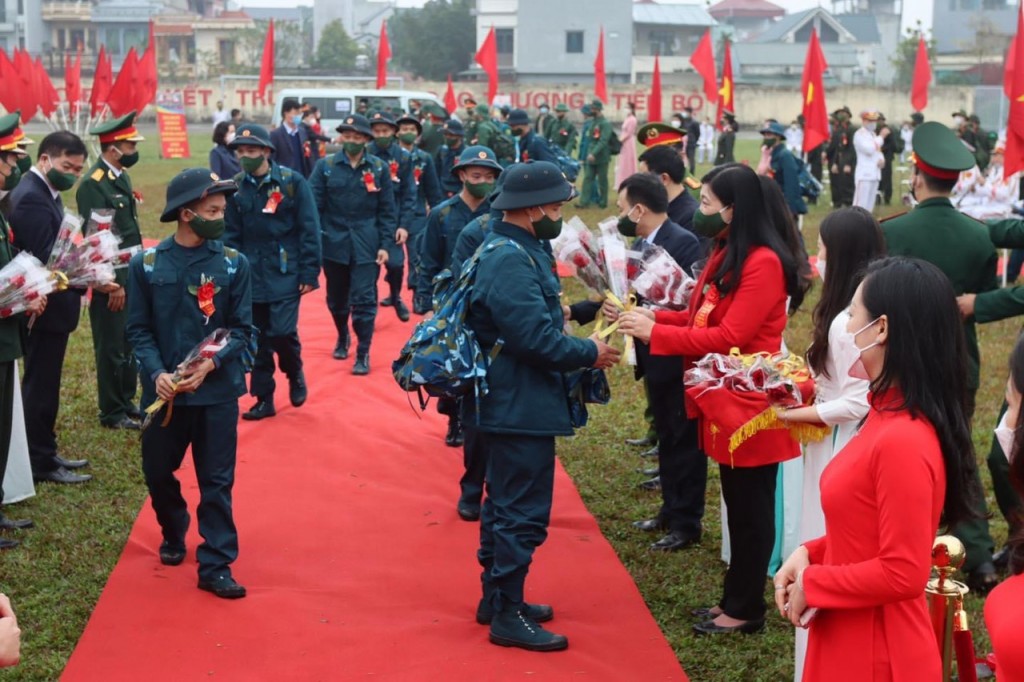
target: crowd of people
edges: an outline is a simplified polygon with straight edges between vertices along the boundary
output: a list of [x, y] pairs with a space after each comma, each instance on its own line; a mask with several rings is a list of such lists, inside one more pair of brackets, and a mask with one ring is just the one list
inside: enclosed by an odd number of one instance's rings
[[[209, 168], [190, 168], [170, 180], [161, 221], [175, 225], [173, 235], [137, 254], [113, 284], [92, 290], [89, 308], [96, 362], [98, 420], [109, 429], [141, 430], [142, 467], [162, 536], [158, 561], [170, 567], [184, 562], [190, 517], [175, 474], [191, 445], [199, 489], [198, 587], [228, 600], [247, 594], [230, 571], [239, 549], [231, 505], [238, 421], [274, 418], [275, 373], [283, 373], [291, 405], [301, 407], [308, 397], [297, 321], [303, 296], [325, 283], [327, 307], [337, 329], [333, 358], [352, 361], [352, 375], [367, 376], [378, 309], [389, 306], [402, 322], [435, 316], [435, 283], [471, 266], [474, 278], [465, 321], [488, 358], [488, 392], [477, 400], [445, 399], [438, 408], [449, 417], [445, 443], [465, 450], [456, 514], [480, 526], [481, 595], [475, 617], [495, 644], [537, 651], [564, 650], [569, 640], [539, 625], [556, 617], [553, 606], [526, 601], [526, 575], [550, 523], [556, 436], [572, 435], [575, 424], [566, 402], [565, 372], [617, 365], [622, 354], [599, 337], [565, 334], [565, 325], [603, 318], [636, 341], [636, 379], [644, 383], [651, 431], [631, 443], [651, 447], [659, 512], [633, 524], [639, 532], [660, 533], [651, 551], [684, 551], [702, 541], [709, 457], [719, 466], [729, 559], [720, 599], [694, 609], [694, 631], [701, 636], [759, 632], [768, 616], [764, 579], [773, 575], [778, 613], [798, 627], [796, 679], [937, 679], [940, 662], [924, 599], [933, 541], [941, 523], [964, 541], [971, 589], [985, 593], [997, 585], [1001, 560], [1016, 574], [990, 596], [986, 609], [998, 661], [1012, 671], [1022, 611], [1009, 605], [1021, 589], [1020, 458], [1021, 343], [1012, 358], [1006, 405], [988, 462], [1012, 540], [995, 556], [970, 433], [981, 362], [974, 325], [1020, 314], [1022, 293], [996, 285], [996, 246], [1024, 247], [1024, 223], [1007, 218], [984, 225], [962, 214], [949, 198], [979, 194], [968, 173], [1001, 172], [1001, 148], [968, 121], [954, 128], [914, 117], [909, 185], [915, 207], [880, 224], [871, 213], [877, 196], [892, 196], [891, 165], [907, 140], [870, 109], [853, 128], [848, 107], [837, 110], [828, 146], [803, 155], [800, 123], [763, 122], [761, 159], [755, 167], [734, 163], [735, 116], [726, 111], [718, 131], [690, 111], [639, 126], [632, 106], [617, 136], [597, 100], [584, 107], [584, 127], [578, 132], [563, 103], [531, 115], [467, 101], [461, 119], [429, 103], [409, 113], [363, 103], [329, 135], [314, 108], [286, 99], [281, 126], [271, 129], [217, 112]], [[66, 130], [45, 136], [32, 163], [16, 113], [0, 120], [0, 173], [6, 198], [0, 266], [20, 250], [46, 261], [65, 213], [60, 193], [76, 187], [77, 213], [108, 209], [126, 246], [141, 245], [137, 199], [128, 171], [139, 159], [134, 112], [95, 127], [102, 155], [90, 168], [85, 142]], [[804, 304], [815, 268], [823, 282], [806, 361], [818, 388], [813, 405], [777, 411], [781, 423], [824, 425], [830, 436], [802, 447], [786, 429], [764, 429], [734, 448], [710, 418], [689, 409], [683, 374], [707, 354], [779, 354], [790, 315]], [[619, 231], [635, 248], [656, 244], [697, 281], [687, 310], [667, 311], [643, 304], [625, 311], [608, 301], [564, 302], [549, 242], [561, 233], [564, 209], [578, 196], [577, 207], [616, 207]], [[61, 484], [85, 484], [87, 461], [62, 458], [54, 435], [64, 354], [86, 291], [72, 289], [33, 302], [31, 331], [22, 339], [23, 318], [0, 319], [0, 449], [6, 466], [18, 379], [14, 363], [24, 352], [25, 424], [34, 479]], [[827, 167], [834, 210], [822, 222], [813, 265], [798, 227]], [[786, 498], [800, 509], [796, 543], [781, 556], [778, 513]], [[18, 628], [8, 602], [0, 595], [0, 642]], [[706, 137], [718, 135], [713, 169], [697, 182], [694, 164], [712, 160]], [[801, 486], [780, 486], [780, 468], [801, 464]], [[142, 406], [156, 405], [161, 428], [144, 428]], [[32, 526], [0, 515], [5, 532]], [[195, 346], [205, 343], [210, 351], [182, 365]], [[610, 159], [619, 153], [614, 185], [609, 188]], [[566, 171], [582, 166], [579, 191]], [[248, 392], [253, 402], [240, 416], [239, 399]], [[215, 342], [204, 340], [214, 328], [229, 332]], [[388, 295], [377, 295], [382, 266]], [[0, 549], [18, 545], [5, 534]]]

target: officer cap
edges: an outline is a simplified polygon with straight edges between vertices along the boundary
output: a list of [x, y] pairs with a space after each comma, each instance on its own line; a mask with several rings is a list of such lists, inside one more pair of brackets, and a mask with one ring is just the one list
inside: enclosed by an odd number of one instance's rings
[[20, 111], [15, 111], [0, 118], [0, 152], [11, 153], [17, 155], [24, 156], [28, 154], [20, 146], [15, 134], [19, 130], [20, 118]]
[[19, 126], [21, 113], [20, 110], [16, 110], [0, 118], [0, 129], [6, 129], [9, 117], [16, 122], [12, 134], [17, 145], [22, 148], [30, 144], [35, 144], [35, 141], [27, 137], [24, 132]]
[[972, 114], [968, 117], [968, 121], [975, 123], [980, 124], [980, 119], [977, 114]]
[[473, 96], [467, 95], [463, 98], [462, 103], [464, 107], [476, 107], [477, 103]]
[[369, 122], [372, 130], [372, 125], [385, 124], [397, 131], [398, 127], [396, 123], [390, 115], [386, 112], [380, 111], [376, 111], [369, 116]]
[[594, 111], [602, 111], [604, 106], [603, 102], [600, 99], [594, 98], [590, 104], [591, 110]]
[[399, 126], [407, 124], [413, 124], [416, 126], [418, 133], [422, 133], [422, 124], [417, 117], [410, 114], [406, 114], [397, 119], [395, 123]]
[[955, 111], [951, 113], [951, 117], [960, 116], [966, 119], [968, 115], [967, 114], [965, 110], [961, 108], [961, 109]]
[[181, 172], [172, 179], [167, 188], [166, 195], [166, 207], [160, 218], [160, 222], [173, 222], [177, 220], [181, 208], [212, 194], [222, 193], [230, 195], [236, 191], [237, 187], [232, 180], [224, 180], [206, 168], [190, 168]]
[[545, 161], [531, 161], [526, 163], [513, 165], [508, 171], [501, 194], [491, 206], [498, 210], [511, 210], [542, 206], [549, 204], [568, 201], [575, 196], [575, 189], [556, 165]]
[[487, 104], [480, 103], [475, 106], [475, 113], [479, 115], [486, 116], [490, 114], [490, 110]]
[[877, 121], [881, 116], [880, 112], [873, 110], [864, 110], [860, 112], [860, 119], [868, 121]]
[[638, 143], [649, 148], [662, 145], [672, 144], [676, 144], [680, 142], [685, 134], [680, 130], [664, 123], [658, 122], [652, 122], [641, 126], [637, 132], [637, 139]]
[[727, 109], [723, 109], [722, 113], [722, 117], [728, 119], [735, 120], [735, 113], [732, 111]]
[[122, 116], [107, 121], [91, 129], [88, 133], [98, 136], [102, 144], [123, 141], [141, 141], [145, 139], [133, 125], [137, 114], [134, 110]]
[[499, 173], [503, 170], [502, 166], [497, 162], [496, 155], [490, 148], [485, 146], [475, 145], [465, 149], [460, 156], [458, 162], [454, 164], [451, 170], [453, 177], [457, 177], [457, 173], [459, 170], [474, 166], [492, 169]]
[[941, 179], [957, 179], [961, 171], [972, 169], [976, 162], [975, 158], [958, 137], [954, 131], [939, 122], [929, 121], [916, 127], [912, 137], [912, 161], [920, 172]]
[[770, 134], [778, 136], [781, 138], [786, 138], [786, 130], [782, 123], [773, 120], [762, 128], [759, 132], [762, 134]]
[[911, 120], [916, 124], [919, 125], [924, 122], [924, 115], [920, 112], [913, 112], [910, 116]]
[[530, 125], [530, 120], [526, 111], [518, 108], [511, 111], [509, 114], [507, 122], [510, 126], [519, 125]]
[[261, 147], [275, 150], [275, 146], [271, 140], [268, 131], [264, 127], [257, 124], [247, 123], [240, 126], [236, 132], [236, 136], [228, 146], [232, 149], [236, 149], [243, 146]]
[[425, 113], [435, 118], [441, 119], [443, 120], [448, 118], [449, 114], [446, 109], [435, 103], [430, 103], [425, 108]]
[[465, 133], [462, 122], [457, 119], [450, 119], [445, 122], [442, 133], [453, 136], [464, 137]]
[[348, 114], [336, 128], [337, 132], [353, 131], [364, 135], [368, 137], [373, 137], [372, 129], [367, 118], [360, 114]]
[[554, 111], [559, 112], [568, 112], [569, 108], [567, 104], [563, 102], [559, 102], [554, 108]]
[[878, 113], [877, 111], [878, 119], [879, 121], [884, 122], [886, 121], [886, 117], [885, 117], [884, 113], [879, 111]]
[[832, 116], [838, 117], [839, 113], [844, 113], [848, 116], [852, 116], [852, 113], [848, 106], [844, 105], [844, 106], [832, 112]]

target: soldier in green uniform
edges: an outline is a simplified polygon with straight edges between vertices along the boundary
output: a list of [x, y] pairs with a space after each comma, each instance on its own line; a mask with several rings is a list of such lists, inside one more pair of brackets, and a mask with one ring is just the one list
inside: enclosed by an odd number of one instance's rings
[[[138, 368], [130, 346], [125, 338], [127, 270], [118, 270], [116, 282], [121, 287], [109, 293], [94, 291], [89, 310], [97, 370], [97, 386], [100, 423], [109, 428], [137, 428], [141, 415], [135, 401], [138, 376]], [[134, 127], [135, 111], [92, 128], [89, 133], [99, 136], [101, 156], [84, 175], [76, 193], [77, 209], [86, 221], [95, 209], [114, 209], [114, 228], [120, 235], [123, 248], [142, 245], [137, 203], [140, 196], [134, 190], [127, 169], [135, 165], [139, 158], [137, 143], [144, 139]]]
[[475, 108], [475, 120], [476, 124], [475, 137], [467, 137], [466, 139], [471, 145], [484, 146], [493, 149], [493, 145], [495, 138], [499, 136], [500, 132], [498, 128], [490, 117], [488, 106], [481, 104]]
[[850, 123], [851, 113], [848, 107], [844, 106], [832, 113], [837, 123], [833, 129], [827, 150], [827, 154], [830, 166], [830, 180], [833, 206], [837, 208], [852, 205], [855, 187], [854, 182], [854, 176], [856, 165], [856, 153], [853, 141], [857, 127]]
[[446, 143], [439, 150], [435, 160], [435, 165], [438, 173], [440, 185], [445, 198], [449, 198], [461, 191], [462, 185], [457, 176], [453, 175], [451, 171], [466, 147], [465, 142], [467, 135], [464, 127], [457, 119], [451, 119], [445, 123], [444, 132]]
[[[201, 499], [196, 511], [202, 543], [196, 550], [200, 588], [226, 600], [244, 597], [247, 590], [233, 579], [230, 567], [238, 556], [238, 540], [232, 508], [237, 442], [238, 398], [245, 393], [245, 372], [242, 359], [249, 346], [252, 316], [249, 262], [244, 255], [220, 242], [225, 229], [226, 196], [236, 191], [235, 184], [199, 167], [180, 172], [168, 185], [166, 206], [160, 220], [177, 224], [176, 232], [158, 245], [134, 256], [129, 266], [130, 289], [127, 333], [142, 367], [143, 402], [149, 407], [159, 399], [167, 401], [141, 436], [143, 472], [163, 538], [158, 552], [161, 564], [174, 567], [184, 561], [190, 516], [175, 475], [190, 445]], [[180, 366], [191, 351], [219, 327], [230, 333], [223, 347], [184, 368]]]
[[586, 152], [582, 195], [577, 208], [587, 208], [593, 205], [603, 209], [607, 207], [608, 195], [608, 174], [611, 156], [609, 146], [609, 142], [613, 133], [612, 126], [603, 115], [603, 103], [598, 99], [594, 99], [590, 105], [593, 117], [593, 124], [587, 135], [588, 140]]
[[462, 123], [464, 130], [465, 141], [471, 140], [475, 138], [476, 134], [477, 121], [475, 112], [477, 105], [476, 101], [470, 95], [463, 99], [463, 105], [465, 112], [465, 117]]
[[352, 374], [365, 375], [370, 372], [369, 355], [377, 311], [377, 283], [380, 267], [388, 262], [388, 247], [395, 242], [398, 222], [393, 183], [387, 164], [367, 152], [367, 145], [374, 138], [369, 122], [364, 116], [354, 114], [345, 118], [337, 128], [342, 140], [342, 150], [331, 156], [319, 160], [310, 177], [310, 183], [320, 215], [324, 274], [327, 282], [327, 303], [339, 334], [333, 357], [340, 360], [348, 357], [350, 339], [348, 329], [349, 313], [358, 343]]
[[[928, 122], [916, 127], [912, 139], [913, 152], [911, 178], [911, 192], [920, 203], [910, 212], [885, 220], [882, 225], [890, 254], [919, 258], [938, 266], [949, 278], [958, 296], [966, 293], [979, 294], [998, 288], [996, 273], [997, 255], [985, 226], [958, 212], [949, 200], [949, 196], [961, 172], [975, 166], [975, 158], [950, 129], [938, 122]], [[995, 586], [997, 579], [992, 561], [993, 543], [984, 515], [975, 520], [961, 523], [950, 530], [965, 544], [967, 555], [964, 569], [973, 590], [983, 593]], [[980, 358], [974, 318], [969, 316], [964, 322], [968, 354], [968, 415], [973, 414], [979, 379]]]
[[543, 134], [549, 142], [561, 148], [566, 154], [571, 156], [575, 149], [577, 143], [578, 133], [576, 127], [567, 116], [569, 109], [565, 103], [560, 103], [555, 106], [555, 118], [550, 120], [549, 124]]
[[[14, 362], [23, 355], [21, 327], [23, 323], [22, 314], [0, 319], [0, 505], [3, 500], [3, 483], [7, 465], [13, 426], [14, 393], [15, 383], [18, 379]], [[20, 119], [20, 112], [14, 112], [0, 118], [0, 191], [6, 196], [17, 184], [22, 176], [18, 160], [29, 157], [14, 138]], [[0, 268], [6, 266], [14, 257], [10, 231], [6, 218], [0, 213]], [[0, 530], [22, 529], [32, 527], [33, 523], [28, 519], [16, 520], [7, 518], [0, 509]], [[30, 303], [26, 314], [40, 314], [45, 310], [46, 298], [40, 297]], [[15, 540], [0, 537], [0, 549], [10, 549], [20, 544]]]
[[258, 402], [241, 417], [247, 420], [258, 420], [274, 416], [275, 360], [289, 382], [289, 400], [297, 408], [306, 402], [307, 389], [297, 328], [300, 297], [318, 288], [320, 268], [320, 228], [319, 217], [309, 184], [301, 174], [272, 160], [274, 146], [266, 129], [256, 124], [241, 125], [229, 147], [237, 152], [243, 170], [234, 178], [239, 190], [228, 199], [224, 243], [242, 252], [250, 262], [252, 277], [253, 323], [261, 331], [250, 383], [250, 393]]
[[444, 142], [442, 128], [445, 121], [449, 118], [448, 113], [437, 105], [427, 104], [420, 111], [423, 129], [418, 142], [419, 148], [425, 151], [433, 157], [436, 156], [438, 150]]

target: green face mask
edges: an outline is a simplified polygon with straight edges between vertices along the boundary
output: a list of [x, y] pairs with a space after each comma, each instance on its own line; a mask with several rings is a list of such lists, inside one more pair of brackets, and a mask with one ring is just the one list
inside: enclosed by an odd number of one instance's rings
[[57, 191], [62, 192], [69, 190], [73, 187], [77, 179], [75, 174], [59, 172], [56, 168], [52, 168], [46, 172], [46, 177], [49, 182]]
[[553, 239], [559, 235], [562, 229], [563, 221], [561, 218], [557, 219], [553, 219], [542, 212], [541, 218], [536, 221], [531, 221], [535, 231], [535, 236], [539, 239], [549, 240]]
[[196, 235], [204, 239], [209, 240], [219, 239], [225, 233], [225, 221], [223, 218], [215, 219], [205, 219], [191, 211], [193, 217], [189, 224], [191, 228]]
[[471, 183], [465, 182], [464, 186], [470, 195], [477, 199], [481, 199], [485, 198], [491, 194], [495, 187], [495, 183], [491, 182]]
[[14, 189], [20, 181], [22, 174], [19, 166], [15, 165], [10, 167], [10, 173], [4, 180], [2, 189], [8, 192]]
[[632, 238], [637, 236], [637, 221], [632, 220], [629, 216], [632, 211], [632, 207], [625, 215], [619, 217], [617, 227], [619, 232], [623, 235]]
[[714, 238], [721, 234], [728, 226], [723, 219], [720, 211], [709, 215], [704, 213], [699, 209], [693, 214], [693, 227], [695, 232], [699, 235], [708, 238]]
[[777, 140], [775, 137], [769, 136], [763, 138], [763, 146], [771, 148], [776, 144]]
[[125, 168], [129, 168], [135, 165], [139, 160], [139, 152], [138, 151], [128, 154], [124, 154], [120, 157], [120, 161], [121, 165]]
[[526, 132], [527, 131], [523, 128], [515, 127], [517, 128], [512, 128], [511, 132], [513, 136], [518, 137], [523, 136]]
[[398, 135], [398, 140], [404, 144], [414, 144], [418, 137], [418, 133], [403, 133]]
[[396, 138], [392, 135], [381, 137], [375, 138], [375, 142], [376, 146], [380, 149], [386, 149], [390, 147], [393, 143]]
[[17, 166], [21, 174], [25, 174], [31, 169], [32, 165], [32, 161], [30, 156], [26, 155], [17, 159]]
[[362, 153], [366, 146], [364, 142], [344, 142], [342, 146], [345, 153], [350, 157], [356, 157]]
[[239, 158], [240, 165], [245, 172], [250, 175], [254, 175], [260, 168], [263, 165], [265, 157], [261, 156], [255, 157], [244, 156]]

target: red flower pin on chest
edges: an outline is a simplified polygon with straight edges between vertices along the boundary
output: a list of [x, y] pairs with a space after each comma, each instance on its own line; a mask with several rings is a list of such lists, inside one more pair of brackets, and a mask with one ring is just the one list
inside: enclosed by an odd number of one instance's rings
[[418, 186], [420, 184], [420, 180], [422, 176], [423, 170], [423, 166], [415, 166], [413, 172], [415, 184]]
[[400, 182], [398, 175], [399, 165], [397, 161], [393, 160], [389, 163], [389, 170], [391, 178], [393, 182]]
[[363, 181], [367, 191], [371, 193], [379, 192], [381, 190], [377, 187], [373, 173], [370, 171], [365, 171], [363, 174]]
[[204, 324], [208, 324], [210, 319], [216, 310], [214, 303], [214, 296], [220, 291], [220, 287], [216, 285], [214, 278], [201, 273], [200, 286], [189, 286], [189, 292], [197, 297], [198, 306], [205, 318]]
[[269, 196], [266, 204], [262, 211], [263, 213], [270, 214], [275, 214], [283, 198], [282, 193], [278, 190], [275, 189]]

